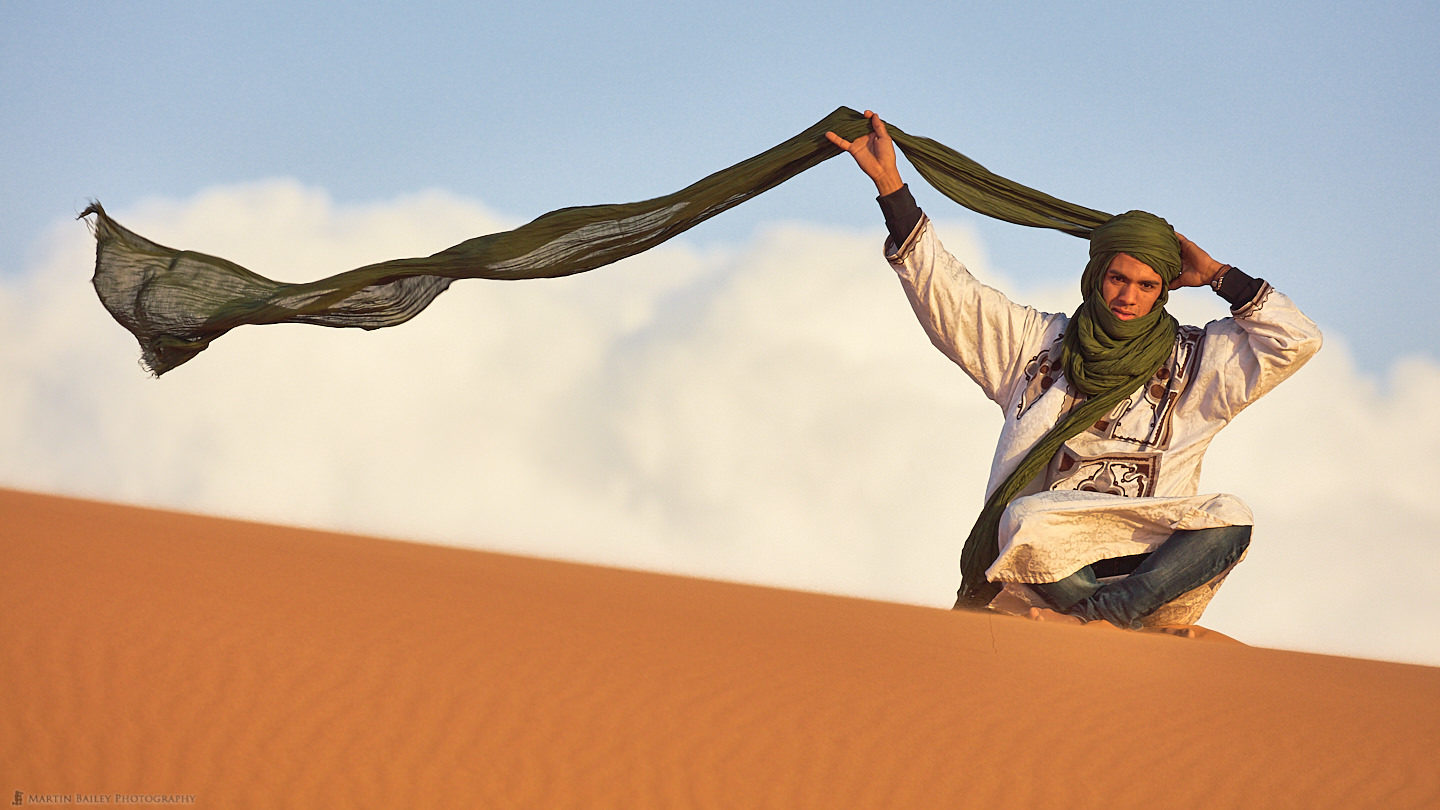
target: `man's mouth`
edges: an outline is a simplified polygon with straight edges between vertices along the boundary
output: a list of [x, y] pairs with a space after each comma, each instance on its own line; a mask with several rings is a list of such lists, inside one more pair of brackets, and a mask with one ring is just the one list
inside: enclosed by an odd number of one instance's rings
[[1124, 320], [1133, 319], [1136, 315], [1131, 311], [1115, 307], [1110, 308], [1117, 318]]

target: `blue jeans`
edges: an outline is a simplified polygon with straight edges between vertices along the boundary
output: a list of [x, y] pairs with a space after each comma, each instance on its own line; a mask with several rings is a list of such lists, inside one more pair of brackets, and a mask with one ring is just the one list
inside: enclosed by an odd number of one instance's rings
[[1206, 583], [1235, 563], [1250, 544], [1251, 526], [1227, 526], [1209, 529], [1177, 531], [1146, 558], [1125, 578], [1106, 584], [1099, 584], [1093, 566], [1087, 566], [1058, 582], [1029, 585], [1057, 610], [1092, 621], [1103, 620], [1124, 628], [1139, 629], [1142, 618], [1183, 594]]

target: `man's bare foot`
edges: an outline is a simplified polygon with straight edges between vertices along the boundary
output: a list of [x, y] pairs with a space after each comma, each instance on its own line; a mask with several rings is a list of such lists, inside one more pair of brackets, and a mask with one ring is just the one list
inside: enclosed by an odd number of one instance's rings
[[1200, 634], [1195, 627], [1180, 625], [1157, 625], [1142, 628], [1147, 631], [1173, 635], [1189, 639], [1199, 638]]
[[[1079, 617], [1059, 612], [1052, 609], [1035, 606], [1031, 606], [1023, 615], [1032, 620], [1066, 624], [1079, 624], [1094, 628], [1105, 628], [1122, 629], [1106, 621], [1087, 622]], [[1156, 625], [1140, 628], [1143, 632], [1158, 633], [1193, 639], [1205, 637], [1212, 632], [1186, 625]], [[1226, 640], [1234, 641], [1218, 634], [1212, 634]]]
[[1041, 607], [1031, 607], [1025, 615], [1028, 619], [1065, 624], [1076, 624], [1095, 629], [1121, 629], [1107, 621], [1100, 620], [1092, 621], [1086, 621], [1080, 617]]
[[1046, 608], [1031, 606], [1025, 616], [1032, 620], [1072, 624], [1087, 624], [1081, 618]]

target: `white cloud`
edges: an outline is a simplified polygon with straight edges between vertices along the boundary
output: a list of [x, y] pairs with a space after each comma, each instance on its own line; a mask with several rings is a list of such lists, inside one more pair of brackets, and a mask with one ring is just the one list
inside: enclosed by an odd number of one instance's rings
[[[878, 253], [880, 229], [862, 234], [780, 224], [745, 244], [703, 252], [675, 242], [617, 265], [559, 281], [459, 283], [409, 325], [370, 333], [299, 326], [242, 328], [157, 382], [137, 369], [137, 346], [104, 312], [86, 283], [94, 247], [81, 226], [67, 222], [46, 237], [37, 267], [0, 287], [0, 481], [3, 485], [414, 539], [947, 606], [957, 580], [957, 551], [980, 503], [1000, 414], [927, 341]], [[1440, 481], [1427, 461], [1440, 449], [1440, 419], [1428, 405], [1440, 391], [1440, 368], [1424, 360], [1397, 360], [1384, 379], [1355, 368], [1340, 336], [1330, 334], [1326, 349], [1310, 366], [1236, 421], [1212, 446], [1204, 485], [1243, 495], [1260, 520], [1251, 554], [1214, 601], [1206, 623], [1258, 644], [1440, 664], [1435, 634], [1440, 508], [1430, 495]], [[435, 192], [368, 206], [335, 206], [324, 193], [279, 181], [211, 190], [190, 201], [152, 201], [113, 215], [153, 240], [226, 256], [270, 277], [301, 281], [389, 257], [433, 252], [470, 236], [513, 225], [471, 201]], [[1068, 308], [1071, 290], [1025, 288], [987, 274], [989, 281], [1040, 307]], [[965, 227], [941, 224], [947, 243], [985, 274], [983, 256]], [[1223, 313], [1212, 301], [1177, 297], [1172, 309], [1199, 321]]]

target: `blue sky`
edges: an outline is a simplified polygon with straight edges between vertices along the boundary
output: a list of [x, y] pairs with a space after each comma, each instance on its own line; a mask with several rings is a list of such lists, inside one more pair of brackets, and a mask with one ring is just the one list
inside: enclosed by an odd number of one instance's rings
[[[1440, 450], [1440, 348], [1424, 333], [1440, 300], [1440, 155], [1440, 12], [1434, 4], [1094, 3], [916, 4], [711, 4], [310, 4], [9, 2], [0, 7], [0, 149], [7, 163], [0, 189], [0, 485], [934, 604], [953, 592], [954, 558], [980, 497], [999, 420], [927, 343], [878, 255], [882, 226], [870, 184], [841, 156], [639, 258], [558, 283], [456, 286], [414, 323], [376, 333], [281, 327], [239, 331], [159, 382], [136, 370], [134, 341], [106, 316], [88, 287], [93, 243], [73, 216], [95, 197], [125, 224], [162, 243], [219, 254], [281, 281], [311, 278], [381, 259], [423, 253], [569, 205], [629, 201], [670, 192], [785, 139], [840, 105], [875, 109], [910, 132], [935, 138], [1009, 177], [1092, 208], [1155, 210], [1206, 249], [1287, 291], [1327, 332], [1321, 357], [1220, 436], [1201, 485], [1242, 494], [1261, 516], [1255, 548], [1211, 610], [1217, 628], [1272, 645], [1440, 663], [1440, 646], [1420, 639], [1440, 620], [1440, 518], [1432, 460]], [[957, 208], [906, 172], [949, 245], [1006, 291], [1045, 308], [1070, 308], [1085, 244], [1067, 236], [988, 221]], [[1171, 296], [1199, 320], [1224, 314], [1207, 290]], [[1354, 558], [1380, 548], [1389, 568], [1360, 588]], [[379, 428], [414, 434], [414, 446], [352, 441]]]

